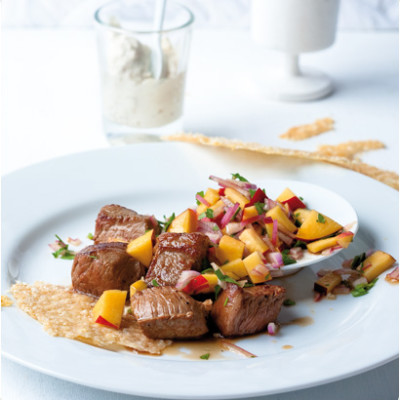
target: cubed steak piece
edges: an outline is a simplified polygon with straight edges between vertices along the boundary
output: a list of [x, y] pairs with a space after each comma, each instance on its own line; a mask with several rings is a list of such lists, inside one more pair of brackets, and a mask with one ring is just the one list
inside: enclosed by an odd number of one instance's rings
[[96, 221], [94, 239], [95, 244], [109, 241], [120, 240], [128, 242], [142, 235], [147, 231], [154, 228], [156, 234], [159, 234], [159, 226], [154, 216], [145, 215], [141, 215], [130, 209], [117, 205], [112, 204], [102, 207], [97, 217]]
[[222, 335], [226, 337], [239, 336], [256, 333], [266, 329], [268, 323], [276, 321], [285, 297], [285, 288], [275, 285], [263, 285], [246, 288], [241, 288], [234, 284], [228, 284], [226, 289], [222, 291], [212, 308], [211, 316]]
[[116, 289], [121, 290], [129, 290], [130, 284], [140, 279], [145, 273], [145, 267], [138, 261], [126, 252], [126, 244], [115, 242], [113, 243], [102, 243], [86, 247], [76, 254], [73, 264], [71, 274], [73, 288], [77, 291], [95, 296], [99, 296], [106, 290]]
[[191, 269], [201, 271], [202, 267], [202, 262], [206, 255], [210, 242], [208, 237], [204, 234], [195, 232], [196, 233], [165, 233], [160, 235], [157, 239], [154, 251], [154, 256], [147, 272], [145, 280], [151, 286], [154, 279], [160, 286], [175, 286], [182, 271]]
[[146, 336], [155, 339], [173, 339], [196, 338], [200, 337], [208, 332], [207, 321], [207, 317], [211, 308], [212, 304], [211, 300], [207, 300], [203, 303], [195, 300], [187, 294], [172, 287], [155, 287], [136, 292], [131, 299], [131, 306], [132, 312]]

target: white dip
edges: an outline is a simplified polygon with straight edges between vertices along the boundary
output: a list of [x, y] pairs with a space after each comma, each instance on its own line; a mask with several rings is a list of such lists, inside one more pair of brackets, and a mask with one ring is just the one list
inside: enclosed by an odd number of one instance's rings
[[103, 106], [105, 117], [112, 122], [136, 128], [150, 128], [162, 126], [170, 123], [181, 117], [183, 104], [185, 77], [185, 72], [178, 72], [178, 58], [175, 50], [167, 38], [163, 38], [162, 42], [163, 58], [163, 71], [162, 76], [158, 81], [152, 77], [151, 64], [151, 48], [132, 37], [116, 32], [108, 32], [107, 40], [105, 47], [106, 64], [103, 73]]

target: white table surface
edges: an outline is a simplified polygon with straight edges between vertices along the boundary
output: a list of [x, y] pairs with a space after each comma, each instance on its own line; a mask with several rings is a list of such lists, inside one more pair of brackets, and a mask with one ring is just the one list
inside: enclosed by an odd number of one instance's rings
[[[333, 144], [351, 140], [378, 139], [384, 142], [388, 148], [363, 154], [363, 160], [384, 169], [398, 171], [398, 34], [393, 32], [377, 33], [344, 32], [339, 34], [335, 46], [324, 51], [302, 56], [302, 63], [322, 70], [334, 78], [336, 90], [332, 96], [319, 101], [303, 103], [281, 103], [269, 101], [264, 97], [257, 84], [257, 76], [268, 73], [279, 66], [279, 55], [252, 44], [247, 31], [225, 31], [196, 31], [193, 38], [186, 96], [184, 125], [186, 130], [285, 147], [313, 150], [319, 144]], [[2, 36], [2, 133], [1, 162], [2, 174], [51, 158], [87, 150], [108, 147], [102, 132], [95, 36], [92, 30], [20, 30], [4, 29]], [[92, 389], [56, 379], [18, 365], [2, 358], [2, 395], [4, 400], [75, 399], [94, 400], [139, 398]], [[291, 393], [263, 397], [267, 400], [315, 399], [398, 399], [399, 361], [393, 361], [371, 371], [341, 381]], [[336, 130], [302, 142], [287, 142], [277, 137], [293, 125], [307, 123], [326, 116], [335, 118]]]

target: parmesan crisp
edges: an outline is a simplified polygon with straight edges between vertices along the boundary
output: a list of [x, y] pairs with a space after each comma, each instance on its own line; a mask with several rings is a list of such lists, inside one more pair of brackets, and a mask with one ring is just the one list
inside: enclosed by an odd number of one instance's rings
[[232, 150], [243, 150], [252, 151], [268, 155], [272, 155], [285, 156], [316, 161], [320, 161], [329, 163], [355, 171], [361, 173], [399, 190], [399, 175], [395, 172], [383, 170], [357, 160], [351, 160], [345, 157], [334, 156], [330, 156], [316, 152], [305, 151], [288, 149], [276, 147], [266, 146], [256, 143], [251, 143], [219, 137], [209, 137], [205, 135], [197, 133], [182, 133], [184, 132], [162, 137], [163, 140], [184, 142], [224, 148]]
[[341, 143], [337, 145], [322, 145], [318, 146], [317, 151], [320, 154], [328, 156], [345, 157], [349, 159], [354, 159], [356, 155], [362, 152], [368, 151], [385, 148], [385, 144], [377, 140], [367, 140], [363, 141], [350, 141]]
[[1, 307], [8, 307], [12, 305], [13, 303], [11, 299], [7, 296], [5, 295], [1, 295]]
[[71, 288], [42, 282], [35, 282], [34, 284], [16, 283], [10, 289], [18, 307], [40, 323], [48, 334], [78, 340], [93, 345], [111, 350], [121, 350], [126, 349], [158, 355], [172, 342], [168, 340], [154, 340], [145, 336], [135, 319], [129, 315], [124, 316], [119, 330], [105, 327], [92, 321], [92, 309], [96, 302], [96, 299], [85, 295], [73, 292]]
[[328, 131], [333, 130], [334, 124], [334, 120], [330, 118], [322, 118], [324, 119], [319, 119], [312, 123], [293, 127], [286, 132], [278, 136], [283, 139], [286, 139], [295, 141], [304, 140], [314, 136], [316, 136]]

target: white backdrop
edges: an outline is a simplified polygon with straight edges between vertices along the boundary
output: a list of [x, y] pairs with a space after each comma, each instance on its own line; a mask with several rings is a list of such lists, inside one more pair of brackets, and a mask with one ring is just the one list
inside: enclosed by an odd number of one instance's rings
[[[83, 28], [92, 27], [93, 11], [108, 0], [3, 0], [3, 26], [10, 27], [78, 27]], [[341, 7], [339, 19], [339, 29], [398, 29], [398, 0], [341, 0]], [[193, 10], [196, 16], [196, 26], [219, 28], [227, 27], [248, 28], [249, 24], [249, 10], [251, 0], [180, 0]]]

